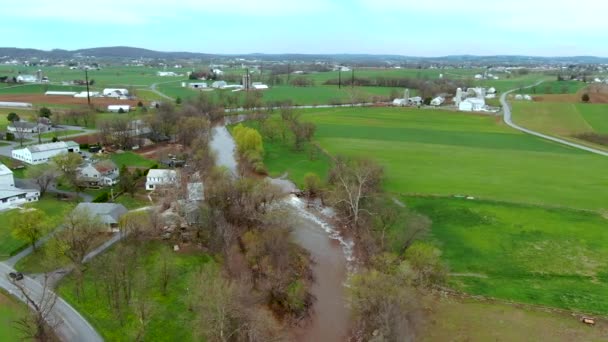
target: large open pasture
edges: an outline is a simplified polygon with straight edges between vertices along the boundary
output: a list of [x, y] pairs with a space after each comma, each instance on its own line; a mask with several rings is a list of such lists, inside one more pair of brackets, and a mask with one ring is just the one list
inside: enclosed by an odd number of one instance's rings
[[[480, 198], [491, 199], [511, 202], [598, 210], [608, 208], [608, 192], [599, 190], [608, 184], [608, 179], [602, 171], [608, 167], [608, 159], [523, 134], [508, 128], [499, 117], [467, 114], [435, 110], [388, 108], [341, 108], [305, 111], [303, 118], [317, 124], [315, 140], [330, 153], [373, 158], [385, 167], [386, 175], [385, 189], [394, 193], [447, 195], [464, 194]], [[276, 155], [279, 159], [287, 157]], [[280, 160], [272, 163], [280, 164]]]
[[449, 198], [402, 197], [402, 201], [411, 208], [428, 216], [433, 222], [431, 239], [436, 240], [443, 252], [443, 257], [450, 269], [449, 283], [451, 287], [470, 293], [519, 302], [537, 304], [571, 310], [604, 314], [608, 313], [608, 270], [605, 265], [608, 258], [608, 219], [597, 213], [577, 210], [555, 209], [516, 204]]

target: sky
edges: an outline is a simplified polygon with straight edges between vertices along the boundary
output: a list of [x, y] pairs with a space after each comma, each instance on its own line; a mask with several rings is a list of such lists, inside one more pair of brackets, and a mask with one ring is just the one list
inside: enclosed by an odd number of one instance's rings
[[581, 55], [608, 56], [608, 47], [606, 43], [608, 0], [511, 0], [507, 1], [475, 0], [452, 1], [446, 0], [143, 0], [106, 0], [93, 2], [80, 0], [6, 0], [0, 6], [0, 46], [43, 49], [73, 49], [108, 46], [131, 46], [163, 51], [182, 51], [229, 54], [258, 53], [289, 53], [328, 54], [339, 53], [390, 54], [427, 57], [465, 54], [487, 55], [577, 56]]

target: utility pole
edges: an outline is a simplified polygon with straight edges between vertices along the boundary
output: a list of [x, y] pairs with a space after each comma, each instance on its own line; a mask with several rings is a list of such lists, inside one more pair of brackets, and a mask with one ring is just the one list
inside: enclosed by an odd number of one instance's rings
[[87, 93], [87, 101], [90, 108], [91, 105], [90, 95], [89, 84], [88, 75], [88, 71], [85, 67], [85, 78]]
[[338, 77], [339, 75], [338, 82], [338, 86], [340, 90], [341, 88], [341, 68], [338, 69], [339, 74]]

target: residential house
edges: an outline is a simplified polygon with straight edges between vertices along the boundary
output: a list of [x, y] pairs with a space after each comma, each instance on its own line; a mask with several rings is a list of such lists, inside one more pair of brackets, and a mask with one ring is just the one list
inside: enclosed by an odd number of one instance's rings
[[124, 98], [125, 99], [129, 96], [129, 92], [127, 89], [121, 88], [107, 88], [102, 91], [104, 97], [120, 98]]
[[79, 179], [82, 181], [95, 186], [111, 186], [118, 183], [120, 173], [118, 167], [110, 160], [100, 160], [92, 162], [86, 164], [79, 169]]
[[13, 150], [11, 154], [12, 158], [32, 165], [41, 164], [48, 162], [55, 156], [66, 153], [80, 152], [80, 148], [79, 144], [73, 141], [68, 141], [66, 142], [62, 141], [60, 142], [48, 143], [28, 146], [24, 148]]
[[118, 231], [119, 222], [121, 217], [129, 211], [122, 204], [110, 203], [79, 203], [74, 210], [75, 211], [86, 212], [102, 222], [109, 230], [114, 232]]
[[16, 121], [10, 123], [7, 127], [7, 131], [14, 134], [32, 134], [41, 132], [45, 132], [50, 130], [50, 125], [43, 121], [39, 121], [38, 123], [23, 121]]
[[147, 175], [146, 182], [146, 190], [155, 190], [159, 186], [163, 186], [176, 185], [178, 176], [176, 170], [158, 169], [150, 169]]

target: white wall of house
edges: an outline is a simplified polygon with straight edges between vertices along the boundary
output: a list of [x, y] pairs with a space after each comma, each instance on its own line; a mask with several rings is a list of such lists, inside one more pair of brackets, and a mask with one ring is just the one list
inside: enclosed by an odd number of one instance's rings
[[172, 170], [160, 170], [154, 169], [149, 171], [146, 181], [146, 190], [155, 190], [159, 186], [175, 184], [177, 183], [177, 175], [176, 171]]

